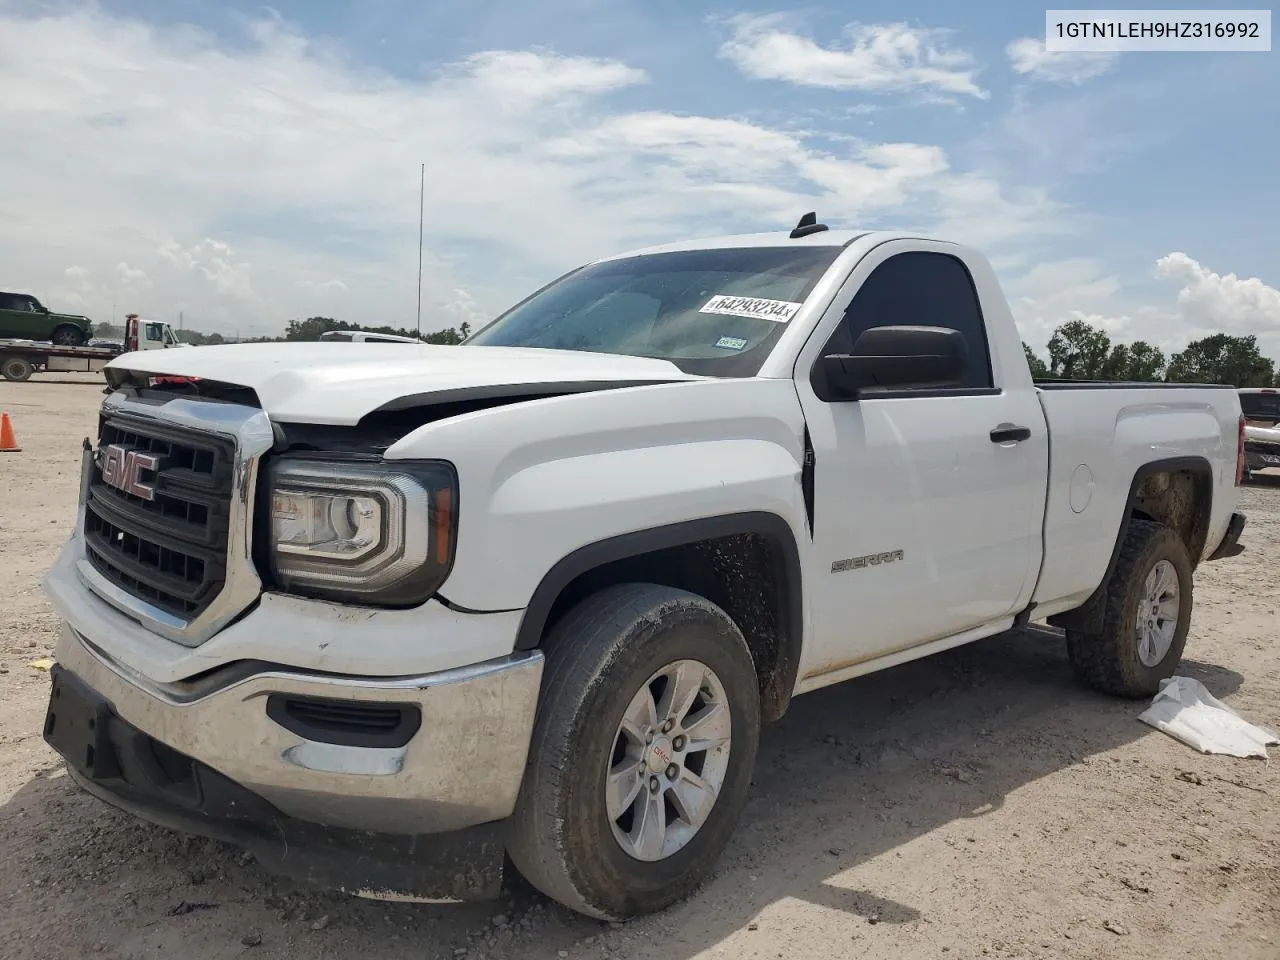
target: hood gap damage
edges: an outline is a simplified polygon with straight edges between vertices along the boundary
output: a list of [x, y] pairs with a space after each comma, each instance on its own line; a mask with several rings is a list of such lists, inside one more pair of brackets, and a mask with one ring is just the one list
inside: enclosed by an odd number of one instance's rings
[[[315, 424], [273, 420], [276, 453], [318, 453], [377, 456], [416, 429], [435, 422], [488, 409], [579, 393], [679, 382], [664, 380], [603, 381], [486, 385], [415, 393], [396, 398], [366, 414], [355, 425]], [[125, 389], [139, 399], [159, 404], [178, 397], [198, 398], [205, 401], [234, 403], [263, 409], [259, 397], [252, 388], [238, 384], [194, 377], [162, 376], [124, 369], [107, 369], [107, 393]]]

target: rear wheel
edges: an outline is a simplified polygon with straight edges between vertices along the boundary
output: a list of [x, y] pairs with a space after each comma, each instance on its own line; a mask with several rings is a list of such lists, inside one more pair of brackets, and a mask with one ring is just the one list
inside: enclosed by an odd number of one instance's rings
[[19, 382], [29, 380], [34, 370], [33, 364], [24, 357], [11, 356], [4, 358], [0, 365], [0, 371], [7, 380]]
[[83, 330], [74, 324], [63, 324], [54, 329], [51, 339], [54, 344], [62, 346], [79, 346], [84, 344], [87, 338]]
[[608, 588], [584, 600], [555, 626], [544, 642], [547, 665], [522, 791], [509, 825], [508, 850], [513, 863], [534, 887], [574, 910], [596, 918], [616, 920], [657, 911], [687, 896], [707, 875], [729, 840], [745, 803], [755, 758], [760, 724], [759, 693], [751, 654], [740, 631], [723, 610], [703, 598], [668, 586], [632, 584]]
[[1102, 630], [1096, 634], [1067, 630], [1068, 653], [1077, 675], [1096, 690], [1119, 696], [1139, 698], [1155, 695], [1162, 680], [1172, 676], [1182, 658], [1189, 629], [1192, 604], [1192, 571], [1187, 548], [1174, 530], [1149, 520], [1131, 520], [1109, 585]]

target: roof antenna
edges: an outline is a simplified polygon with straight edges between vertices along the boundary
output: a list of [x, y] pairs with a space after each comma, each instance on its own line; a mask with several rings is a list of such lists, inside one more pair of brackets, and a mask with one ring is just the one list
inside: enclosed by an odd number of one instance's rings
[[818, 223], [816, 217], [816, 212], [810, 212], [803, 215], [800, 219], [796, 227], [791, 231], [789, 235], [791, 239], [798, 239], [816, 233], [826, 231], [829, 229], [826, 224]]

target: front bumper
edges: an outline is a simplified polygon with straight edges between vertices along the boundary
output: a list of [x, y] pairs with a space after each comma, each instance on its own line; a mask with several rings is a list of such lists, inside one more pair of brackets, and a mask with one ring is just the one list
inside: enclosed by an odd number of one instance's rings
[[370, 898], [481, 900], [494, 898], [500, 892], [505, 858], [500, 825], [494, 823], [427, 837], [356, 831], [321, 826], [286, 815], [265, 800], [202, 763], [166, 747], [120, 717], [78, 677], [58, 664], [53, 669], [50, 710], [46, 719], [46, 738], [67, 756], [70, 775], [87, 792], [120, 809], [165, 827], [229, 842], [251, 852], [264, 868], [299, 881]]
[[[505, 819], [513, 809], [524, 771], [543, 667], [542, 653], [534, 650], [498, 660], [421, 676], [374, 678], [320, 674], [251, 661], [229, 664], [187, 682], [157, 683], [122, 665], [69, 626], [64, 626], [56, 654], [58, 664], [108, 703], [112, 714], [125, 724], [253, 794], [284, 816], [319, 826], [408, 836], [448, 832]], [[416, 725], [407, 738], [382, 730], [382, 740], [359, 736], [360, 727], [380, 724], [390, 710], [415, 717]]]

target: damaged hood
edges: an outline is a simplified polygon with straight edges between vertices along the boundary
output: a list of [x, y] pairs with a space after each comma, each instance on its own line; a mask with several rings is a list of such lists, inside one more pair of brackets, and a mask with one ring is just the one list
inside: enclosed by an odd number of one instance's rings
[[109, 379], [112, 371], [204, 379], [253, 389], [266, 413], [276, 421], [351, 426], [374, 410], [403, 408], [461, 400], [511, 396], [546, 396], [624, 386], [703, 379], [683, 372], [668, 360], [530, 348], [412, 344], [287, 342], [196, 347], [185, 350], [140, 351], [123, 355], [106, 364]]

